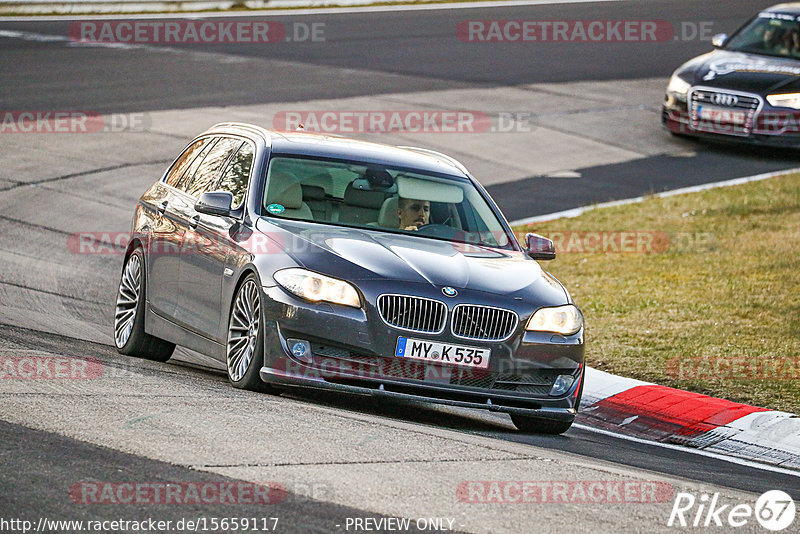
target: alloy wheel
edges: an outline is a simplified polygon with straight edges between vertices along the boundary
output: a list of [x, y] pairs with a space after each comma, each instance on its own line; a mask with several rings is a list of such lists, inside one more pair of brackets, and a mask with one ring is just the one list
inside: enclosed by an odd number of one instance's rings
[[230, 379], [235, 382], [242, 380], [253, 358], [256, 347], [260, 323], [260, 303], [258, 287], [253, 280], [247, 280], [238, 291], [233, 307], [229, 324], [227, 348], [227, 366]]
[[115, 314], [115, 324], [114, 329], [116, 346], [121, 349], [129, 340], [135, 321], [141, 290], [141, 260], [138, 254], [132, 254], [126, 265], [120, 282]]

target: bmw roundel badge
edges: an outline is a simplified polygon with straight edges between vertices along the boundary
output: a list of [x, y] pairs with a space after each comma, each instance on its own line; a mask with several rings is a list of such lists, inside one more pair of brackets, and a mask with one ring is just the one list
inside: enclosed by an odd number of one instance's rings
[[458, 294], [456, 289], [453, 289], [455, 288], [448, 286], [446, 286], [442, 288], [442, 292], [445, 296], [450, 297], [454, 297]]

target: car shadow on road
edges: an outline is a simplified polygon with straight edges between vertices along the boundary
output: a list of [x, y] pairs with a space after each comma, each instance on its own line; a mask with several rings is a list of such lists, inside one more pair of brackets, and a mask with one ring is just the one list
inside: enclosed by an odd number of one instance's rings
[[412, 423], [421, 424], [462, 431], [483, 432], [500, 432], [513, 429], [513, 425], [506, 416], [482, 417], [482, 411], [431, 404], [420, 401], [393, 399], [319, 390], [292, 388], [283, 392], [282, 396], [321, 406]]

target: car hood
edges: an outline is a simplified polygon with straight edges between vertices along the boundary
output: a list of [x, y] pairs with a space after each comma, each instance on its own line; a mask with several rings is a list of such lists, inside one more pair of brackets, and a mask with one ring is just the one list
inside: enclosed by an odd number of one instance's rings
[[567, 292], [554, 278], [543, 271], [538, 263], [519, 251], [506, 251], [398, 234], [293, 221], [262, 218], [257, 224], [257, 229], [281, 241], [284, 249], [300, 264], [311, 270], [351, 281], [379, 279], [428, 284], [439, 287], [445, 286], [504, 295], [523, 296], [530, 291], [536, 293], [538, 301], [544, 298], [549, 302], [562, 303], [568, 300]]
[[[747, 53], [718, 50], [696, 58], [687, 63], [680, 69], [683, 77], [694, 84], [742, 91], [765, 95], [775, 92], [787, 92], [800, 91], [800, 61]], [[693, 78], [686, 75], [693, 71]]]

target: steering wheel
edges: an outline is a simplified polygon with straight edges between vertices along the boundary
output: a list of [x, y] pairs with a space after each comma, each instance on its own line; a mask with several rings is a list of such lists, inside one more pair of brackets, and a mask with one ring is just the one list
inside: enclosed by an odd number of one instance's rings
[[444, 224], [432, 223], [429, 224], [418, 227], [417, 231], [418, 233], [434, 237], [440, 237], [447, 238], [455, 236], [456, 230], [452, 227]]

